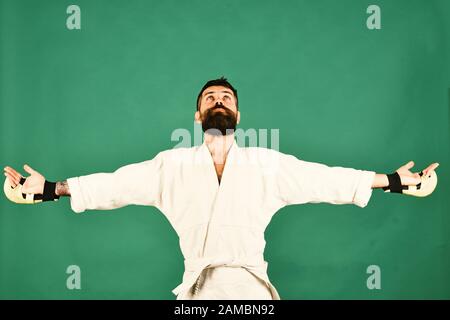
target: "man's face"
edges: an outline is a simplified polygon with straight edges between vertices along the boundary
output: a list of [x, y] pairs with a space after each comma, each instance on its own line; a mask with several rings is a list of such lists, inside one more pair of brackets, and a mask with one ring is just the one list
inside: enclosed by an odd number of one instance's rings
[[[239, 122], [240, 118], [240, 114], [236, 106], [236, 99], [231, 89], [221, 86], [212, 86], [203, 91], [200, 101], [199, 111], [196, 112], [195, 117], [195, 121], [202, 123], [202, 127], [204, 132], [210, 129], [216, 129], [224, 135], [228, 133], [234, 132], [236, 126]], [[214, 134], [213, 130], [208, 132]]]

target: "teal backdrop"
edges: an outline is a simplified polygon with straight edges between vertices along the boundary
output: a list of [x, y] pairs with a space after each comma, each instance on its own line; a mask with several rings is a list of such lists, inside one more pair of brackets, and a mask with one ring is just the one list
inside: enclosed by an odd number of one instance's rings
[[[415, 173], [434, 162], [439, 162], [437, 190], [426, 199], [384, 193], [375, 189], [366, 208], [351, 205], [313, 204], [284, 207], [273, 218], [266, 231], [268, 272], [282, 299], [450, 299], [449, 121], [450, 77], [450, 2], [446, 0], [307, 1], [229, 0], [156, 1], [66, 0], [40, 1], [0, 0], [0, 165], [13, 167], [28, 176], [22, 166], [26, 163], [52, 181], [98, 172], [112, 172], [120, 166], [153, 158], [159, 151], [175, 147], [170, 135], [177, 127], [194, 131], [195, 99], [204, 82], [225, 75], [239, 92], [242, 129], [279, 129], [280, 151], [312, 162], [391, 173], [410, 160], [415, 160]], [[70, 208], [69, 198], [33, 206], [12, 204], [3, 194], [0, 198], [0, 299], [176, 299], [170, 291], [180, 283], [184, 268], [176, 234], [163, 215], [154, 207], [129, 206], [111, 211], [87, 211], [77, 216]], [[66, 287], [67, 267], [74, 264], [81, 268], [81, 290], [70, 290]], [[66, 25], [68, 5], [75, 4], [81, 8], [81, 29], [69, 30]], [[365, 24], [370, 15], [366, 10], [373, 3], [381, 8], [381, 29], [370, 30]], [[381, 289], [369, 290], [367, 268], [373, 264], [381, 268]]]

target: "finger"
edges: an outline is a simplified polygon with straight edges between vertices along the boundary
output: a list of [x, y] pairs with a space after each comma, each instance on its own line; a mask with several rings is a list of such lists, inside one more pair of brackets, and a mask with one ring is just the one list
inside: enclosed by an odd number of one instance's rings
[[32, 175], [32, 174], [36, 174], [36, 171], [26, 164], [25, 164], [23, 168], [24, 168], [25, 171]]
[[16, 185], [20, 183], [21, 179], [22, 178], [12, 177], [10, 178]]
[[18, 179], [20, 179], [22, 177], [21, 174], [14, 170], [14, 169], [7, 167], [6, 169], [5, 167], [5, 172], [9, 173], [12, 176]]
[[3, 169], [5, 170], [8, 170], [14, 173], [20, 174], [18, 173], [20, 172], [18, 172], [13, 168], [9, 166], [7, 166]]
[[410, 161], [405, 165], [406, 169], [410, 169], [414, 166], [414, 162], [412, 161]]
[[5, 173], [8, 178], [16, 184], [20, 182], [20, 178], [19, 178], [16, 176], [10, 174], [10, 173], [7, 172]]
[[16, 186], [18, 183], [12, 176], [7, 173], [4, 173], [4, 174], [7, 178], [8, 182], [11, 186], [16, 187]]
[[429, 166], [424, 170], [423, 169], [424, 174], [428, 174], [432, 172], [431, 171], [435, 170], [439, 165], [439, 163], [436, 163], [432, 164]]
[[10, 172], [12, 174], [17, 174], [18, 172], [12, 168], [8, 166], [6, 166], [5, 168], [4, 166], [4, 171], [6, 172]]

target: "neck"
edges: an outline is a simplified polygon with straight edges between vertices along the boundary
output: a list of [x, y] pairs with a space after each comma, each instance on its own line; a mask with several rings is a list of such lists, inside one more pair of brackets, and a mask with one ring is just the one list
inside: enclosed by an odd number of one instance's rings
[[205, 133], [204, 135], [205, 143], [209, 150], [211, 154], [215, 164], [224, 164], [229, 150], [234, 141], [234, 134], [227, 135], [223, 136], [216, 136]]

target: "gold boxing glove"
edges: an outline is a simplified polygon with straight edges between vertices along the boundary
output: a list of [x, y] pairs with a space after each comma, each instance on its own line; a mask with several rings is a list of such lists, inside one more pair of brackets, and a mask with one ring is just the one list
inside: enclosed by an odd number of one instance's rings
[[391, 173], [393, 174], [388, 174], [389, 186], [387, 187], [383, 187], [384, 192], [399, 193], [419, 197], [424, 197], [429, 195], [433, 192], [437, 185], [437, 175], [434, 170], [425, 175], [421, 171], [419, 174], [421, 177], [421, 182], [415, 186], [413, 185], [401, 185], [401, 181], [400, 177], [397, 172]]
[[8, 179], [5, 179], [4, 186], [4, 192], [7, 198], [11, 201], [15, 203], [22, 204], [34, 204], [47, 201], [57, 201], [60, 197], [55, 194], [56, 182], [50, 182], [46, 180], [44, 184], [44, 190], [43, 194], [26, 194], [22, 192], [23, 185], [27, 179], [22, 177], [19, 183], [16, 187], [11, 186]]

